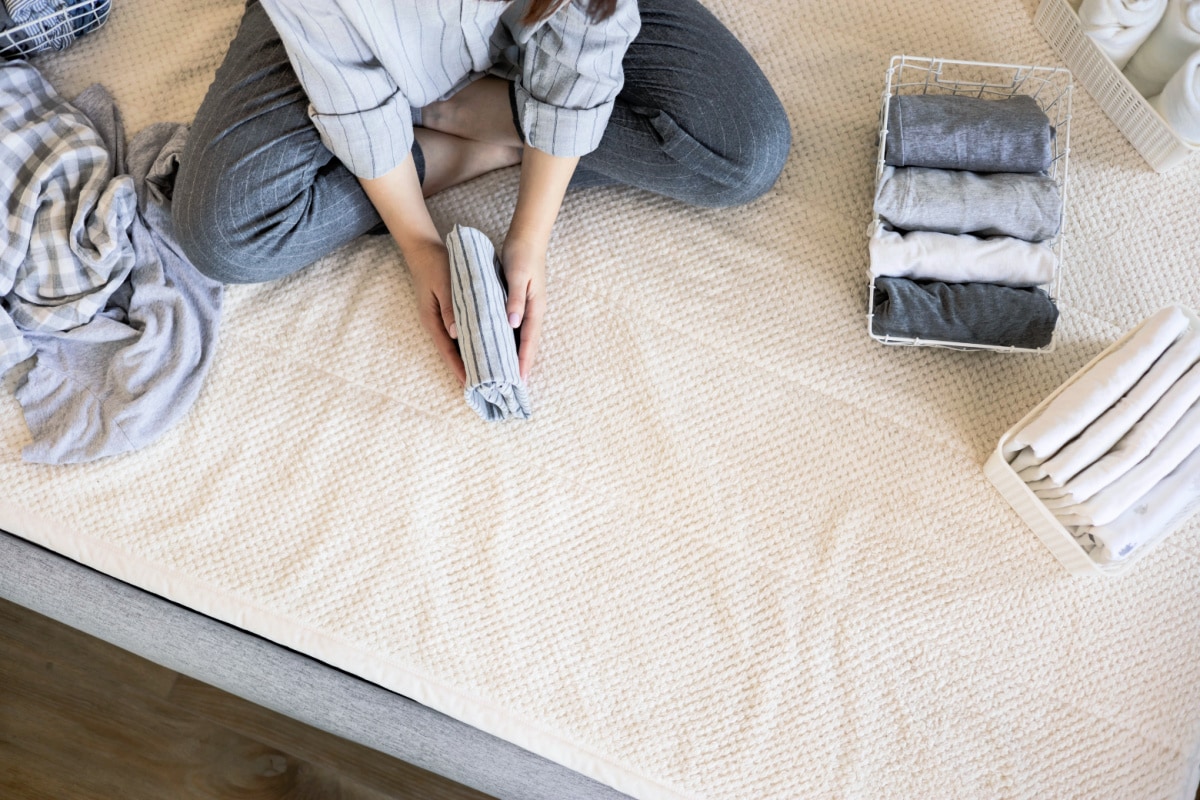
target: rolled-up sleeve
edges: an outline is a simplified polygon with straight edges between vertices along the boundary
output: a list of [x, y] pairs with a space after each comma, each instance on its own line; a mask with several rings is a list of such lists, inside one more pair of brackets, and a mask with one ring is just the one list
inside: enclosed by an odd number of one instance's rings
[[413, 137], [411, 112], [409, 103], [367, 44], [339, 3], [328, 0], [263, 0], [264, 7], [282, 39], [285, 49], [309, 100], [309, 115], [327, 148], [356, 176], [369, 179], [381, 176], [404, 161], [411, 149]]
[[518, 118], [527, 144], [556, 156], [582, 156], [596, 149], [611, 115], [614, 101], [624, 82], [622, 62], [627, 47], [641, 29], [636, 0], [619, 0], [614, 14], [602, 21], [591, 22], [583, 5], [577, 0], [568, 0], [564, 7], [558, 10], [533, 33], [523, 49], [515, 86]]

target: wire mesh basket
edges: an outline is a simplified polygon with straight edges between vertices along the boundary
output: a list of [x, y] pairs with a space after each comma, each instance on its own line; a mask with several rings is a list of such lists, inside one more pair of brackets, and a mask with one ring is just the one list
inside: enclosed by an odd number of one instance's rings
[[98, 29], [108, 20], [112, 0], [86, 0], [82, 2], [64, 3], [59, 0], [26, 0], [26, 2], [0, 2], [0, 58], [8, 59], [28, 57], [42, 52], [66, 49], [80, 37]]
[[1157, 172], [1163, 172], [1180, 165], [1200, 148], [1181, 137], [1100, 48], [1084, 31], [1076, 10], [1065, 0], [1042, 0], [1035, 15], [1034, 24], [1079, 79], [1081, 83], [1135, 148]]
[[[1059, 185], [1061, 203], [1059, 233], [1051, 244], [1057, 263], [1052, 282], [1042, 287], [1055, 302], [1060, 295], [1066, 253], [1065, 222], [1071, 113], [1072, 79], [1070, 71], [1064, 68], [1013, 65], [898, 55], [892, 58], [887, 73], [881, 104], [876, 183], [876, 191], [884, 173], [890, 97], [901, 94], [930, 94], [959, 95], [1000, 100], [1020, 94], [1030, 95], [1047, 115], [1054, 130], [1052, 162], [1047, 174]], [[1047, 346], [1037, 349], [878, 335], [873, 330], [875, 307], [875, 282], [872, 276], [868, 300], [867, 329], [872, 338], [884, 344], [895, 345], [940, 347], [961, 350], [980, 350], [1045, 353], [1053, 350], [1057, 339], [1057, 332]], [[882, 223], [876, 213], [873, 218], [874, 227]]]

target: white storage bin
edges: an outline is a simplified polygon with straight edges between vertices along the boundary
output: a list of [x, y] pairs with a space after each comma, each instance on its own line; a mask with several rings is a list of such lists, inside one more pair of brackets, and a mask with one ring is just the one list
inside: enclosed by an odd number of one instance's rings
[[1190, 144], [1177, 134], [1090, 37], [1084, 33], [1078, 15], [1066, 0], [1042, 0], [1035, 15], [1034, 24], [1105, 112], [1155, 171], [1162, 172], [1178, 165], [1199, 148]]
[[[1055, 131], [1053, 161], [1048, 174], [1057, 182], [1061, 194], [1064, 220], [1052, 245], [1058, 264], [1052, 283], [1043, 287], [1054, 301], [1059, 297], [1066, 255], [1065, 230], [1065, 215], [1068, 202], [1068, 169], [1071, 111], [1072, 77], [1068, 69], [1039, 66], [1024, 66], [898, 55], [892, 58], [887, 72], [881, 102], [876, 179], [876, 192], [884, 170], [890, 98], [895, 94], [936, 94], [961, 95], [999, 100], [1022, 94], [1032, 96], [1047, 115]], [[1035, 349], [898, 337], [876, 334], [873, 328], [875, 284], [871, 276], [868, 297], [867, 326], [870, 337], [884, 344], [893, 345], [942, 347], [963, 350], [987, 350], [1005, 352], [1051, 352], [1057, 340], [1057, 331], [1048, 346]], [[878, 215], [873, 213], [873, 225], [881, 224]]]
[[[1060, 394], [1089, 371], [1098, 362], [1117, 349], [1140, 328], [1141, 324], [1128, 332], [1090, 361], [1004, 434], [984, 465], [984, 472], [987, 477], [1023, 520], [1072, 574], [1116, 576], [1122, 575], [1173, 531], [1163, 531], [1159, 537], [1140, 546], [1126, 558], [1117, 563], [1103, 564], [1096, 563], [1071, 534], [1011, 467], [1004, 457], [1003, 450], [1007, 442]], [[1190, 320], [1192, 329], [1200, 329], [1200, 317], [1195, 312], [1184, 309]]]

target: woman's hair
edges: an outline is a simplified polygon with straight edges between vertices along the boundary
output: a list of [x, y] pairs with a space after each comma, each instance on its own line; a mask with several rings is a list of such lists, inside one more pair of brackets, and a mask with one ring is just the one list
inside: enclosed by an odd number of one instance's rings
[[615, 10], [617, 0], [532, 0], [521, 21], [526, 24], [543, 20], [548, 17], [564, 4], [570, 2], [579, 2], [585, 5], [590, 20], [597, 21], [605, 19], [612, 15]]

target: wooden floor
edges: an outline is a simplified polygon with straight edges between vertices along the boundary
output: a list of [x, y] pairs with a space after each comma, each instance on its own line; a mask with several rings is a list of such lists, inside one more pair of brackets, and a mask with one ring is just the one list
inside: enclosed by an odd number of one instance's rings
[[0, 797], [15, 800], [333, 800], [487, 800], [487, 796], [387, 756], [317, 730], [166, 669], [6, 601], [0, 600]]

